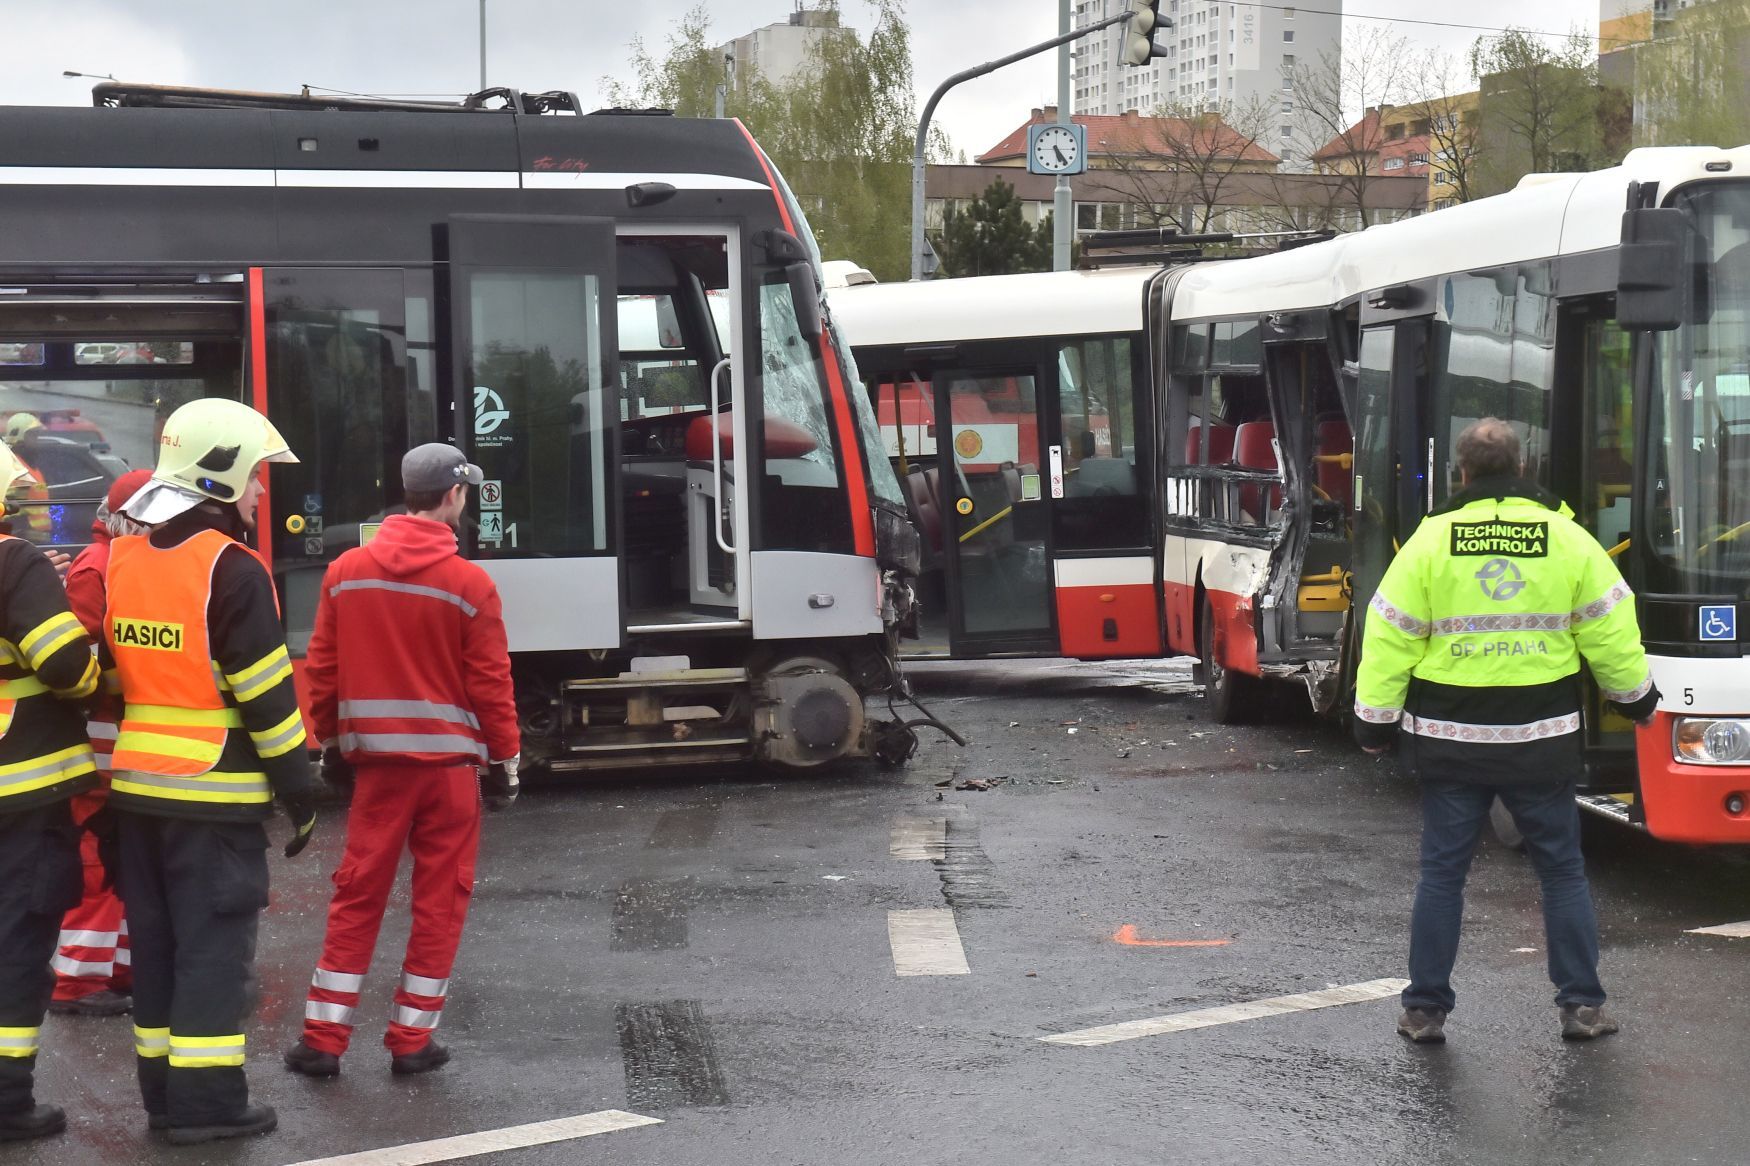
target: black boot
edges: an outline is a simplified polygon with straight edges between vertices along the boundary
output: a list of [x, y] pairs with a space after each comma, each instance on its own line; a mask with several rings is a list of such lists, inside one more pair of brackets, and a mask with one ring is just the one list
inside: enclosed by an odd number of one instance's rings
[[173, 1144], [186, 1145], [273, 1132], [277, 1125], [277, 1116], [273, 1108], [267, 1105], [249, 1104], [239, 1113], [226, 1121], [194, 1126], [169, 1126], [165, 1131], [167, 1140]]
[[450, 1052], [434, 1040], [430, 1040], [424, 1047], [411, 1053], [393, 1056], [391, 1066], [392, 1073], [399, 1075], [419, 1074], [437, 1069], [448, 1063], [450, 1059]]
[[66, 1120], [64, 1111], [57, 1106], [38, 1105], [31, 1109], [0, 1115], [0, 1141], [25, 1140], [59, 1134], [65, 1130]]
[[51, 1000], [47, 1011], [59, 1015], [104, 1017], [122, 1015], [130, 1011], [132, 1006], [131, 996], [107, 988], [73, 1000]]
[[288, 1049], [283, 1058], [285, 1066], [292, 1071], [311, 1077], [334, 1077], [340, 1074], [340, 1059], [337, 1055], [317, 1050], [301, 1040], [297, 1044]]

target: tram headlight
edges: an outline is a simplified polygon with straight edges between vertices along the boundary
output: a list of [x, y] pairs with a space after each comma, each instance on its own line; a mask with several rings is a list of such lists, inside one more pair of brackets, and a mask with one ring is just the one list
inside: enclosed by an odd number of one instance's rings
[[1673, 740], [1674, 759], [1680, 762], [1707, 765], [1734, 765], [1750, 763], [1750, 720], [1732, 719], [1679, 717], [1675, 724]]

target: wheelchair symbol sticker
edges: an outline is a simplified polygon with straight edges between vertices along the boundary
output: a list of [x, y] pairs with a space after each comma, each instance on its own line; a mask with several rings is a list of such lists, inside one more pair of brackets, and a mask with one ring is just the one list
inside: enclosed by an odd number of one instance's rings
[[1702, 642], [1717, 641], [1733, 641], [1737, 640], [1736, 627], [1736, 605], [1713, 605], [1699, 608], [1699, 637]]

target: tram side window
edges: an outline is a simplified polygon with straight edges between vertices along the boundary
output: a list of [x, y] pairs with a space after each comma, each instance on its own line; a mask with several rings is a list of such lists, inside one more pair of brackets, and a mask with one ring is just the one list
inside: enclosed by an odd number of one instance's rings
[[470, 279], [471, 342], [466, 383], [473, 385], [472, 449], [488, 480], [502, 481], [502, 510], [483, 513], [478, 554], [487, 558], [574, 557], [607, 553], [609, 533], [607, 474], [610, 425], [619, 423], [605, 402], [601, 287], [596, 275], [544, 271], [481, 270]]
[[405, 291], [400, 271], [301, 271], [272, 273], [266, 290], [269, 414], [300, 460], [274, 470], [272, 514], [262, 533], [273, 540], [275, 573], [281, 585], [289, 645], [296, 654], [306, 646], [313, 627], [320, 580], [328, 562], [359, 542], [361, 525], [382, 520], [390, 504], [400, 499], [399, 461], [409, 446], [409, 390]]
[[781, 275], [759, 287], [760, 344], [757, 369], [764, 406], [763, 427], [755, 446], [761, 459], [761, 549], [801, 550], [850, 553], [853, 548], [849, 506], [844, 495], [833, 430], [827, 411], [821, 357], [800, 327], [790, 285]]
[[1097, 549], [1147, 545], [1149, 537], [1147, 508], [1140, 487], [1138, 451], [1148, 448], [1137, 432], [1137, 417], [1146, 415], [1146, 397], [1139, 404], [1131, 341], [1127, 338], [1083, 339], [1058, 346], [1058, 410], [1063, 444], [1064, 495], [1054, 510], [1056, 545], [1061, 549]]

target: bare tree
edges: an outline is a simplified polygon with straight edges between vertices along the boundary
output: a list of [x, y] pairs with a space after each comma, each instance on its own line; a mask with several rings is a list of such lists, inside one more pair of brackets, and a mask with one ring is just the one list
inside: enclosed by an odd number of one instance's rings
[[1189, 233], [1214, 231], [1234, 199], [1244, 175], [1273, 172], [1281, 161], [1261, 143], [1274, 119], [1265, 103], [1255, 100], [1238, 106], [1226, 101], [1215, 108], [1194, 104], [1169, 103], [1158, 108], [1153, 117], [1123, 122], [1099, 145], [1105, 161], [1084, 180], [1087, 187], [1111, 194], [1115, 200], [1133, 205], [1138, 225]]
[[1477, 98], [1469, 90], [1475, 79], [1451, 55], [1439, 50], [1429, 50], [1407, 84], [1407, 95], [1427, 122], [1431, 161], [1440, 174], [1437, 185], [1444, 188], [1452, 201], [1462, 203], [1478, 197]]
[[1379, 150], [1385, 139], [1377, 112], [1401, 101], [1404, 88], [1404, 66], [1409, 57], [1408, 39], [1379, 28], [1349, 42], [1341, 54], [1326, 53], [1315, 63], [1296, 66], [1292, 74], [1296, 135], [1305, 145], [1316, 170], [1336, 178], [1343, 210], [1353, 213], [1357, 225], [1364, 227], [1370, 223], [1372, 207], [1367, 188], [1380, 177]]
[[1588, 170], [1606, 161], [1604, 123], [1608, 105], [1598, 82], [1597, 59], [1590, 39], [1577, 31], [1556, 47], [1537, 35], [1511, 29], [1500, 36], [1478, 38], [1470, 53], [1471, 69], [1480, 80], [1479, 133], [1480, 163], [1476, 177], [1482, 194], [1510, 189], [1525, 173]]

